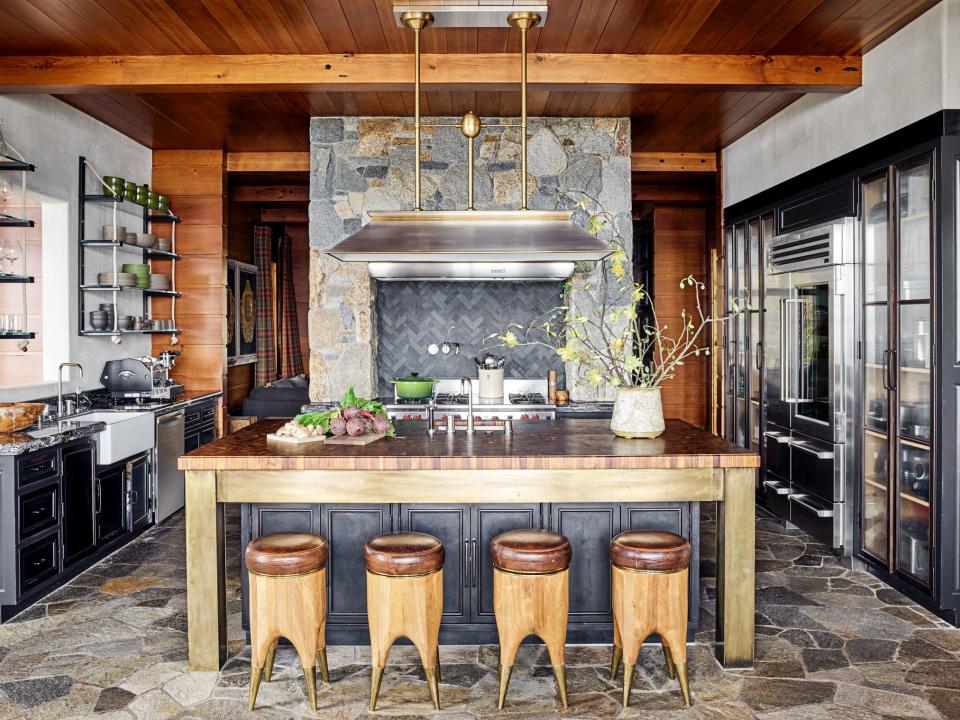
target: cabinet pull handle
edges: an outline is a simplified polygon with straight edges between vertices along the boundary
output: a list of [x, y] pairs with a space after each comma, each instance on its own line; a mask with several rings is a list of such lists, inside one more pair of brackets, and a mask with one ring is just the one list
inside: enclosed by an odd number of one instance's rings
[[898, 390], [897, 374], [898, 362], [898, 351], [895, 349], [891, 349], [889, 353], [888, 373], [890, 377], [888, 379], [888, 389], [895, 392]]
[[889, 383], [889, 350], [884, 350], [882, 354], [881, 364], [882, 376], [882, 385], [885, 390], [890, 390]]
[[96, 513], [100, 513], [102, 510], [102, 502], [101, 483], [99, 478], [97, 478], [96, 483], [96, 494], [97, 498]]
[[472, 560], [470, 552], [471, 546], [469, 539], [464, 539], [464, 543], [465, 547], [462, 573], [464, 585], [464, 587], [471, 587], [472, 581], [471, 575], [472, 571]]
[[755, 365], [757, 370], [762, 372], [763, 368], [763, 360], [762, 353], [763, 351], [761, 342], [757, 342], [755, 348]]
[[472, 538], [472, 558], [474, 566], [472, 573], [471, 571], [472, 579], [472, 587], [477, 587], [479, 572], [480, 570], [479, 559], [477, 551], [477, 540]]

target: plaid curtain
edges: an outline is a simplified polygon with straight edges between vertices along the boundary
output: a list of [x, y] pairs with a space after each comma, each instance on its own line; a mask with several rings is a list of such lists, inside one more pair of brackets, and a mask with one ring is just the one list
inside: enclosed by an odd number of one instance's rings
[[279, 247], [277, 312], [279, 339], [279, 362], [280, 376], [284, 378], [302, 374], [304, 370], [300, 344], [292, 264], [292, 240], [287, 234], [280, 239]]
[[256, 328], [257, 360], [255, 376], [255, 386], [262, 386], [277, 379], [276, 341], [274, 327], [272, 288], [272, 232], [268, 226], [255, 225], [254, 230], [254, 258], [257, 269], [256, 308]]

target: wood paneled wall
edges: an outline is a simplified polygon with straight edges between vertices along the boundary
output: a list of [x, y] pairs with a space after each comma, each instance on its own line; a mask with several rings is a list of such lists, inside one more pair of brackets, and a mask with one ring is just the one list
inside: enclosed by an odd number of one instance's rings
[[[707, 223], [712, 217], [705, 206], [656, 205], [654, 209], [654, 297], [659, 323], [668, 325], [667, 335], [676, 336], [682, 328], [681, 310], [696, 314], [696, 303], [693, 291], [679, 288], [680, 281], [690, 274], [707, 283]], [[666, 383], [662, 394], [665, 416], [685, 420], [699, 427], [704, 427], [707, 419], [708, 375], [709, 362], [706, 356], [687, 361], [674, 378]], [[709, 296], [704, 295], [704, 313], [710, 312]]]
[[[158, 192], [171, 195], [171, 209], [183, 218], [176, 231], [177, 249], [184, 257], [176, 266], [176, 287], [183, 293], [176, 305], [177, 322], [182, 331], [180, 349], [182, 353], [173, 374], [191, 392], [224, 391], [226, 370], [226, 314], [225, 291], [226, 266], [225, 155], [222, 150], [165, 150], [154, 152], [152, 187]], [[157, 317], [169, 317], [170, 300], [153, 300]], [[169, 348], [169, 335], [154, 335], [153, 348], [155, 353]], [[169, 236], [170, 228], [158, 225], [158, 234]], [[159, 272], [168, 272], [169, 263], [156, 263]]]

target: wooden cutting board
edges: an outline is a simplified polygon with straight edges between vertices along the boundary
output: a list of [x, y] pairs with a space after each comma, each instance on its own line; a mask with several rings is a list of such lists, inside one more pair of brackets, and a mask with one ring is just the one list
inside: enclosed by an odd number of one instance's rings
[[290, 445], [301, 445], [322, 443], [326, 440], [325, 436], [303, 437], [296, 437], [280, 435], [273, 433], [269, 433], [266, 437], [267, 441]]
[[379, 434], [367, 434], [357, 437], [353, 437], [348, 435], [327, 437], [326, 441], [328, 444], [351, 445], [366, 445], [387, 436], [383, 433]]

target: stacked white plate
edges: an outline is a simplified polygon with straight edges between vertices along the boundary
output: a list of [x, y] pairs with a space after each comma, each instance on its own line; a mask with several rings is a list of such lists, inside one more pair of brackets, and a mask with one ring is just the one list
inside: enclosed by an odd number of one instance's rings
[[170, 290], [170, 279], [168, 274], [150, 274], [150, 289], [157, 290]]
[[104, 225], [106, 226], [102, 226], [102, 238], [106, 241], [126, 241], [126, 227], [122, 226]]
[[115, 274], [112, 272], [102, 272], [98, 274], [98, 284], [104, 286], [135, 287], [137, 278], [136, 273], [129, 273], [119, 272]]

